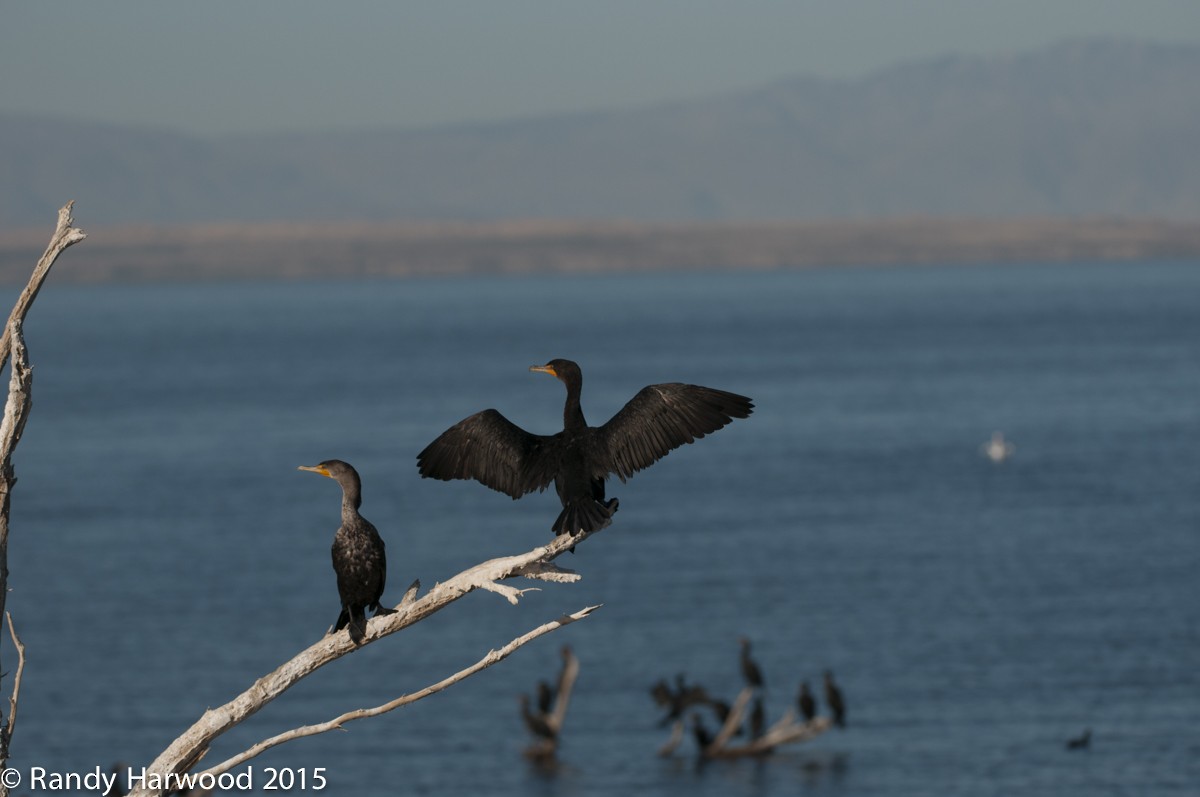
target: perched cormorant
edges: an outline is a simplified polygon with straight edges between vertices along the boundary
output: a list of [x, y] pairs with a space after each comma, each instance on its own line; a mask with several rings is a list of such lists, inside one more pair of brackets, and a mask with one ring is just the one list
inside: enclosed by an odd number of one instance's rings
[[844, 727], [845, 723], [845, 706], [841, 692], [835, 683], [831, 671], [826, 670], [824, 674], [824, 687], [825, 699], [829, 706], [833, 716], [833, 720], [836, 725]]
[[672, 689], [664, 680], [660, 680], [651, 688], [651, 695], [657, 704], [667, 709], [667, 713], [660, 721], [660, 726], [665, 725], [671, 721], [680, 718], [687, 709], [694, 705], [706, 704], [710, 701], [706, 691], [701, 685], [688, 686], [682, 673], [676, 676], [676, 688]]
[[556, 739], [556, 734], [547, 721], [544, 714], [535, 713], [530, 710], [528, 695], [523, 693], [519, 695], [522, 717], [529, 731], [539, 737], [551, 740]]
[[749, 722], [751, 739], [756, 739], [762, 736], [765, 731], [765, 712], [762, 699], [760, 697], [755, 699]]
[[809, 686], [807, 681], [803, 681], [800, 685], [797, 703], [800, 713], [806, 722], [812, 721], [815, 717], [816, 713], [816, 705], [815, 700], [810, 691]]
[[744, 678], [748, 685], [754, 688], [759, 689], [763, 687], [764, 683], [763, 677], [760, 669], [756, 662], [750, 656], [751, 641], [745, 637], [740, 637], [741, 651], [741, 655], [740, 659], [741, 667]]
[[551, 710], [554, 696], [554, 691], [545, 680], [539, 680], [537, 687], [537, 707], [539, 712], [543, 714], [549, 714]]
[[361, 503], [361, 483], [359, 475], [351, 465], [339, 460], [327, 460], [315, 466], [300, 466], [299, 470], [313, 472], [338, 481], [343, 493], [341, 524], [335, 535], [331, 551], [333, 568], [336, 574], [338, 590], [342, 608], [334, 627], [336, 631], [348, 626], [351, 639], [357, 644], [361, 642], [365, 634], [366, 624], [365, 609], [372, 609], [375, 616], [394, 613], [391, 609], [384, 608], [380, 602], [386, 579], [386, 559], [384, 543], [374, 526], [359, 514]]
[[550, 436], [531, 434], [510, 422], [494, 408], [470, 416], [444, 432], [417, 456], [421, 476], [443, 480], [474, 479], [515, 499], [554, 483], [563, 508], [551, 527], [557, 535], [596, 531], [607, 523], [619, 505], [615, 498], [605, 502], [605, 480], [613, 473], [623, 482], [685, 443], [689, 443], [751, 414], [754, 405], [745, 396], [680, 382], [646, 386], [602, 427], [588, 427], [580, 405], [582, 378], [580, 367], [570, 360], [555, 359], [542, 366], [532, 366], [529, 370], [550, 374], [563, 382], [567, 390], [563, 431]]
[[705, 725], [699, 715], [692, 714], [692, 718], [693, 734], [701, 755], [712, 744], [713, 738]]

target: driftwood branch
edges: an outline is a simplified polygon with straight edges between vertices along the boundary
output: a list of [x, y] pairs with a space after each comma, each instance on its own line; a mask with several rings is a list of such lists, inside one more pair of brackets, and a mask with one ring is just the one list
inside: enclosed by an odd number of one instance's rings
[[[736, 698], [719, 730], [706, 747], [698, 751], [701, 759], [728, 759], [769, 754], [780, 746], [807, 741], [829, 730], [834, 725], [830, 717], [820, 716], [806, 722], [798, 721], [793, 710], [788, 709], [780, 719], [759, 736], [741, 744], [730, 744], [742, 726], [748, 708], [755, 691], [748, 687], [742, 690]], [[659, 748], [658, 755], [664, 757], [672, 755], [678, 747], [683, 737], [684, 721], [680, 719], [674, 723], [670, 738]]]
[[266, 739], [219, 764], [206, 770], [201, 775], [218, 776], [276, 746], [292, 740], [343, 728], [345, 724], [355, 720], [382, 715], [441, 691], [505, 659], [519, 648], [539, 637], [586, 617], [598, 607], [592, 606], [545, 624], [515, 639], [499, 649], [491, 651], [476, 663], [440, 681], [417, 692], [402, 696], [377, 707], [347, 712], [327, 722], [297, 728]]
[[[222, 706], [206, 711], [201, 718], [166, 748], [146, 769], [149, 782], [166, 780], [166, 776], [188, 772], [206, 754], [212, 742], [277, 698], [305, 677], [331, 662], [381, 638], [391, 635], [427, 618], [469, 593], [478, 589], [501, 592], [510, 602], [516, 603], [524, 592], [497, 582], [524, 575], [526, 571], [538, 574], [553, 571], [549, 563], [596, 532], [587, 534], [557, 537], [548, 544], [519, 555], [497, 558], [472, 567], [435, 586], [423, 597], [396, 605], [394, 613], [369, 619], [363, 640], [357, 646], [347, 634], [337, 633], [323, 638], [257, 681], [241, 694]], [[151, 797], [157, 793], [144, 785], [131, 793], [131, 797]]]
[[[46, 249], [36, 266], [27, 285], [19, 297], [10, 315], [6, 327], [10, 329], [14, 321], [19, 322], [23, 321], [57, 258], [66, 248], [85, 239], [87, 235], [83, 230], [72, 226], [74, 222], [72, 211], [74, 202], [72, 200], [59, 210], [56, 228]], [[7, 337], [0, 344], [0, 368], [6, 363], [11, 352], [10, 343]]]
[[549, 738], [538, 737], [524, 752], [525, 757], [543, 764], [551, 763], [556, 755], [559, 741], [575, 683], [579, 673], [579, 661], [569, 646], [564, 645], [561, 652], [563, 663], [554, 693], [553, 707], [546, 713], [540, 716], [549, 732]]
[[[31, 406], [32, 369], [29, 363], [22, 332], [24, 320], [59, 254], [70, 246], [86, 238], [86, 233], [73, 226], [72, 201], [59, 210], [56, 228], [49, 244], [35, 267], [28, 283], [16, 301], [0, 339], [0, 368], [12, 358], [9, 390], [0, 427], [0, 614], [5, 614], [8, 585], [7, 551], [12, 488], [17, 483], [11, 457], [22, 436]], [[17, 708], [20, 680], [24, 665], [24, 647], [19, 641], [9, 616], [9, 629], [18, 653], [18, 669], [14, 681], [7, 722], [0, 729], [0, 768], [7, 764]], [[10, 788], [0, 783], [0, 797], [7, 797]]]
[[11, 739], [15, 730], [19, 696], [25, 664], [25, 647], [16, 632], [10, 612], [5, 614], [10, 635], [18, 655], [18, 663], [9, 700], [9, 713], [5, 727], [1, 731], [5, 740]]

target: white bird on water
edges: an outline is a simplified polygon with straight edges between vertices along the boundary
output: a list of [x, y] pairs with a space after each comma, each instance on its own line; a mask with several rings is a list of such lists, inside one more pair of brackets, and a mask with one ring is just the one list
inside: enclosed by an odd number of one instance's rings
[[995, 431], [989, 441], [981, 445], [981, 452], [993, 462], [1002, 462], [1014, 454], [1016, 447], [1010, 442], [1006, 441], [1001, 431]]

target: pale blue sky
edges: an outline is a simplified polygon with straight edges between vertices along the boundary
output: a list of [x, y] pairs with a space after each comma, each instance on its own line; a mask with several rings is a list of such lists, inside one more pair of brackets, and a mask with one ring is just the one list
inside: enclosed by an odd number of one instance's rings
[[953, 53], [990, 54], [1027, 50], [1065, 38], [1103, 36], [1200, 43], [1200, 0], [682, 0], [447, 0], [417, 3], [380, 0], [212, 0], [182, 3], [159, 0], [22, 2], [0, 1], [0, 110], [64, 115], [119, 123], [148, 124], [199, 134], [341, 127], [414, 127], [633, 105], [751, 86], [798, 74], [849, 77], [896, 63]]

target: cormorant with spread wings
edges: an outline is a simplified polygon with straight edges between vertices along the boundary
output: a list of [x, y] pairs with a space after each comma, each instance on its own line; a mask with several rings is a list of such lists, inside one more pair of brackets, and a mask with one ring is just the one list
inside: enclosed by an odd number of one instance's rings
[[672, 450], [722, 428], [736, 418], [747, 418], [754, 408], [748, 397], [701, 386], [678, 383], [653, 384], [642, 389], [610, 420], [600, 427], [588, 427], [580, 405], [582, 378], [580, 367], [570, 360], [555, 359], [542, 366], [532, 366], [529, 370], [550, 374], [563, 382], [567, 389], [563, 431], [549, 436], [528, 433], [491, 408], [470, 416], [444, 432], [417, 456], [421, 476], [445, 480], [470, 478], [516, 499], [554, 483], [563, 507], [552, 528], [557, 535], [596, 531], [607, 523], [617, 508], [617, 499], [605, 500], [605, 480], [613, 473], [623, 482], [668, 454]]

